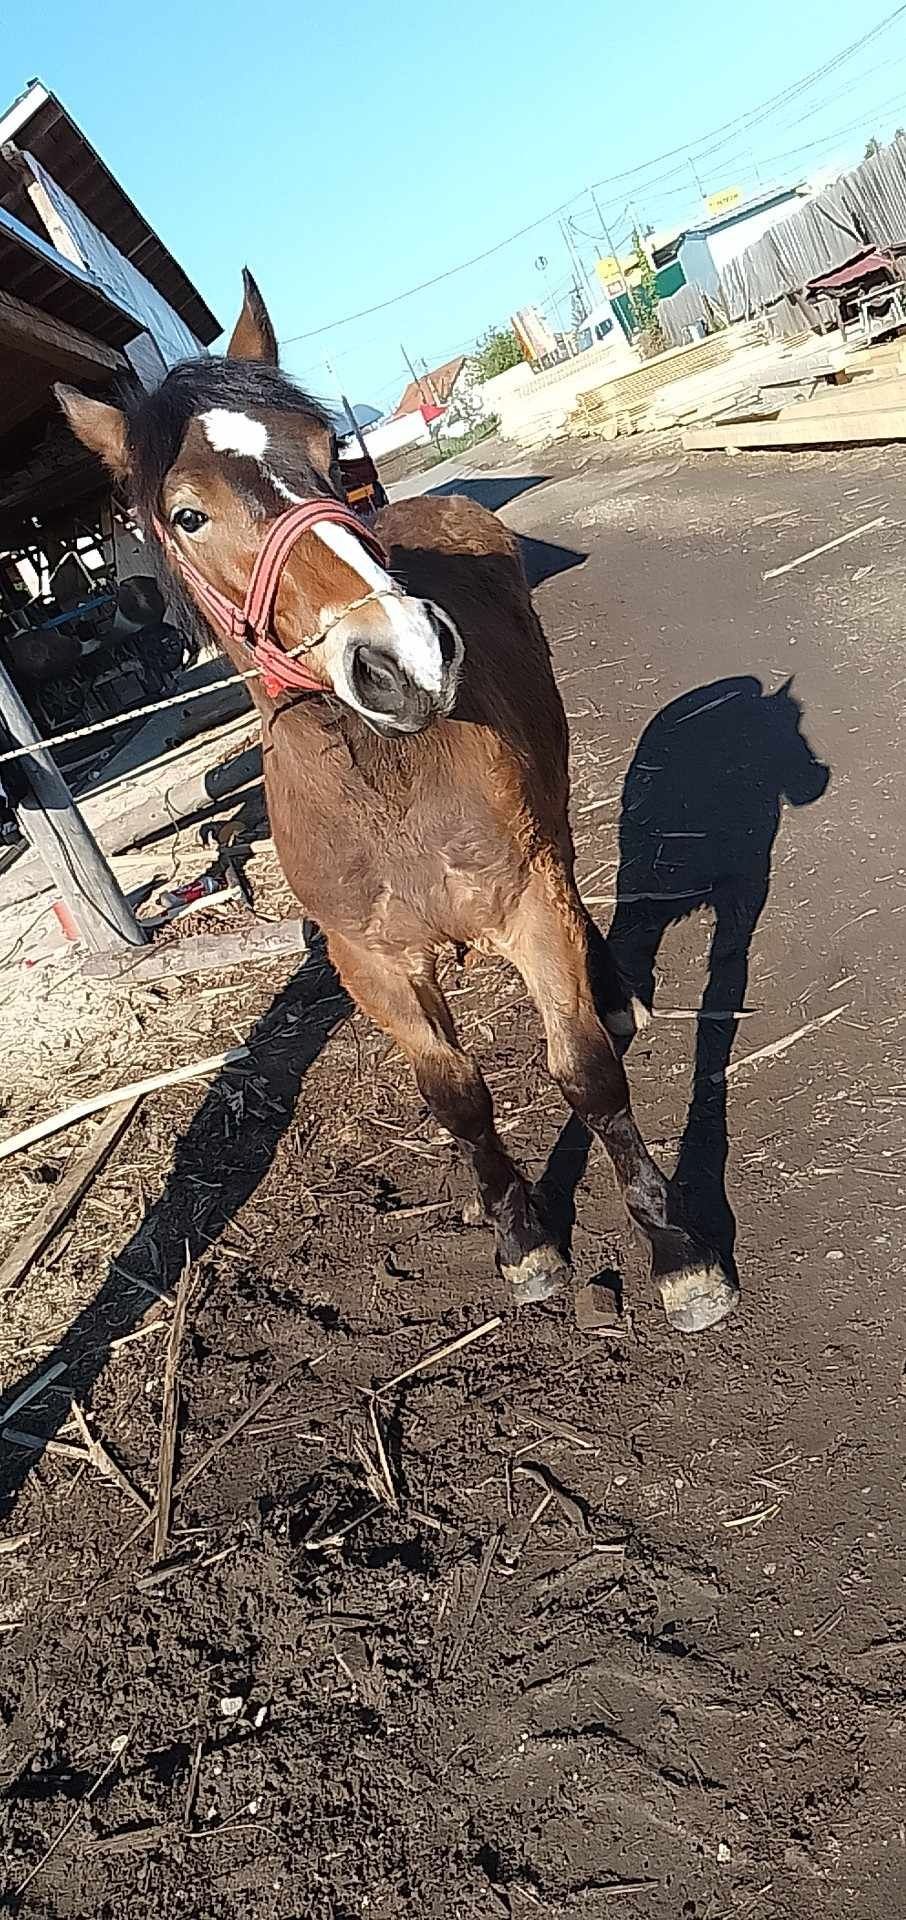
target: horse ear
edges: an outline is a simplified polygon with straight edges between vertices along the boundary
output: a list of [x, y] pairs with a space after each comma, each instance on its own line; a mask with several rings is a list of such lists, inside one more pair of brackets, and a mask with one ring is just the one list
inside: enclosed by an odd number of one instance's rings
[[257, 283], [248, 268], [243, 268], [244, 297], [242, 309], [226, 351], [228, 359], [264, 362], [274, 366], [278, 365], [278, 351], [276, 335]]
[[118, 408], [63, 384], [57, 384], [54, 390], [58, 401], [76, 437], [93, 452], [97, 454], [118, 480], [125, 478], [129, 470], [128, 442], [124, 415]]

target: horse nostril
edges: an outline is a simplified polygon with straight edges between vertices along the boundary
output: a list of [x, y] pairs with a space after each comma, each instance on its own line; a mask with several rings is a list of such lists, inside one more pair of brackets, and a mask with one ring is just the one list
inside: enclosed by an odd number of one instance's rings
[[351, 677], [354, 691], [364, 707], [375, 713], [394, 713], [399, 705], [404, 682], [398, 665], [391, 655], [375, 647], [360, 644], [353, 652], [351, 663]]
[[450, 666], [454, 661], [457, 649], [455, 637], [451, 631], [445, 624], [441, 623], [439, 627], [439, 644], [442, 662], [445, 667]]
[[431, 610], [431, 619], [437, 636], [441, 660], [444, 667], [449, 667], [455, 659], [457, 650], [456, 637], [447, 621], [438, 615], [437, 610]]

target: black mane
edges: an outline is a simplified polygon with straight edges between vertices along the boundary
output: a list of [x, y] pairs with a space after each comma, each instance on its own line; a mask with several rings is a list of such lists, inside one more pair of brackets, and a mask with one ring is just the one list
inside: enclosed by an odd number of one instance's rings
[[[160, 491], [166, 475], [175, 460], [193, 416], [218, 407], [259, 415], [264, 411], [305, 417], [309, 422], [331, 430], [331, 419], [322, 405], [299, 388], [277, 368], [262, 363], [204, 356], [177, 364], [151, 394], [133, 387], [119, 397], [126, 418], [131, 468], [131, 500], [146, 531], [160, 511]], [[286, 436], [285, 446], [274, 435], [267, 460], [279, 477], [297, 493], [322, 493], [330, 490], [329, 476], [316, 473], [302, 458], [296, 437]], [[237, 470], [250, 464], [237, 460]]]

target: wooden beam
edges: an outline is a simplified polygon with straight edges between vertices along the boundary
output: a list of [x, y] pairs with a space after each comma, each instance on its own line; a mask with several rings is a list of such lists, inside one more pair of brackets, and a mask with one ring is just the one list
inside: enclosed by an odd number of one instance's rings
[[4, 162], [17, 179], [33, 205], [55, 250], [77, 266], [82, 274], [87, 264], [82, 257], [74, 238], [62, 217], [58, 214], [45, 187], [35, 176], [29, 157], [10, 140], [0, 150]]
[[116, 1109], [99, 1125], [86, 1145], [74, 1154], [44, 1207], [18, 1240], [6, 1259], [0, 1265], [0, 1298], [21, 1281], [57, 1232], [73, 1212], [131, 1121], [141, 1102], [140, 1095]]
[[127, 365], [125, 358], [119, 351], [95, 339], [80, 329], [42, 313], [36, 308], [0, 289], [0, 347], [9, 346], [34, 358], [50, 362], [58, 370], [96, 379], [101, 372], [114, 373], [124, 371]]
[[220, 971], [233, 966], [268, 960], [287, 953], [309, 954], [313, 932], [312, 923], [297, 917], [271, 925], [254, 922], [240, 933], [220, 934], [215, 931], [182, 939], [162, 949], [137, 952], [87, 955], [81, 971], [90, 978], [116, 980], [127, 987], [149, 981], [213, 969]]
[[85, 946], [98, 953], [145, 946], [147, 937], [89, 831], [58, 768], [47, 750], [37, 747], [38, 732], [10, 677], [0, 664], [0, 741], [7, 731], [13, 747], [26, 746], [36, 748], [17, 762], [30, 786], [29, 798], [13, 804], [25, 838], [39, 851]]
[[798, 422], [790, 417], [772, 420], [727, 422], [686, 430], [683, 447], [688, 451], [766, 449], [774, 448], [794, 450], [798, 447], [813, 447], [906, 441], [906, 405], [894, 408], [843, 413], [836, 409]]

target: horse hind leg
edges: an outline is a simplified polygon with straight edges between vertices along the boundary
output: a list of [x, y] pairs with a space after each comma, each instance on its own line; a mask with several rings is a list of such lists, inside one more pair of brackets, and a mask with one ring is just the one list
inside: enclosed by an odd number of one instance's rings
[[673, 1214], [674, 1197], [662, 1172], [649, 1154], [632, 1114], [625, 1074], [616, 1046], [600, 1019], [590, 972], [588, 923], [580, 902], [551, 875], [536, 875], [523, 897], [502, 948], [521, 973], [545, 1024], [550, 1068], [570, 1105], [608, 1152], [628, 1214], [649, 1242], [652, 1269], [669, 1324], [681, 1332], [698, 1332], [722, 1320], [736, 1305], [739, 1285], [714, 1252], [700, 1245]]
[[395, 1039], [412, 1064], [419, 1089], [436, 1120], [454, 1137], [476, 1181], [476, 1208], [467, 1210], [471, 1221], [487, 1220], [494, 1230], [498, 1266], [510, 1285], [517, 1305], [536, 1303], [558, 1293], [568, 1279], [569, 1269], [535, 1210], [527, 1184], [504, 1149], [495, 1129], [491, 1096], [476, 1063], [459, 1047], [450, 1010], [436, 980], [433, 961], [427, 958], [416, 967], [334, 936], [328, 940], [331, 958], [345, 986], [360, 1008]]
[[587, 960], [589, 980], [595, 1010], [599, 1021], [617, 1044], [617, 1051], [624, 1052], [634, 1037], [649, 1025], [651, 1018], [650, 1008], [627, 982], [615, 958], [610, 945], [593, 919], [587, 915]]

